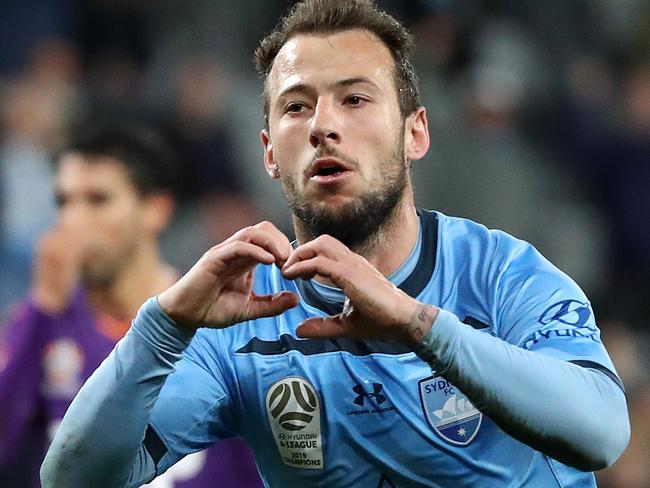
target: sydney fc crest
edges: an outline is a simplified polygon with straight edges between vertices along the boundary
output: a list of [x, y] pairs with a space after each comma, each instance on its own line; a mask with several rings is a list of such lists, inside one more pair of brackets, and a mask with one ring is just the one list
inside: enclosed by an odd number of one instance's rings
[[434, 431], [440, 438], [451, 445], [464, 447], [470, 444], [479, 432], [483, 416], [472, 404], [463, 393], [442, 377], [422, 379], [419, 383], [420, 397], [422, 402], [422, 406], [427, 420]]

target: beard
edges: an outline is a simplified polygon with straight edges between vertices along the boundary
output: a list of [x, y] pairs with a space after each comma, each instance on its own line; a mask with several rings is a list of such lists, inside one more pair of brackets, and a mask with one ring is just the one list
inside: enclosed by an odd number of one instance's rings
[[81, 282], [85, 287], [93, 289], [104, 289], [109, 288], [116, 280], [118, 273], [118, 267], [110, 263], [84, 263], [81, 272]]
[[100, 252], [96, 251], [85, 259], [82, 264], [81, 271], [81, 283], [86, 287], [92, 289], [108, 289], [113, 285], [123, 271], [135, 258], [137, 251], [137, 243], [135, 239], [132, 239], [116, 248], [106, 251]]
[[[372, 180], [369, 189], [354, 200], [336, 208], [332, 208], [320, 203], [309, 200], [297, 190], [295, 180], [287, 176], [282, 176], [283, 192], [292, 211], [302, 225], [303, 229], [311, 239], [327, 233], [340, 241], [353, 251], [359, 253], [374, 247], [382, 229], [396, 214], [408, 183], [408, 170], [404, 159], [403, 142], [400, 137], [387, 161], [382, 162], [378, 176]], [[353, 168], [359, 168], [359, 163], [329, 150], [326, 155], [337, 157]], [[315, 159], [323, 156], [318, 152], [314, 158]]]

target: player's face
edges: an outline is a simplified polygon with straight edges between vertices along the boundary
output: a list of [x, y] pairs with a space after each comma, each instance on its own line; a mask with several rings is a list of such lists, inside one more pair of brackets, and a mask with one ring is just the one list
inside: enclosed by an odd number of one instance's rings
[[360, 244], [381, 225], [401, 199], [409, 179], [404, 150], [404, 121], [400, 112], [394, 78], [394, 61], [388, 48], [371, 33], [361, 30], [352, 30], [330, 35], [299, 35], [287, 42], [278, 53], [268, 80], [269, 112], [269, 130], [262, 133], [267, 171], [273, 176], [280, 177], [285, 194], [294, 213], [311, 236], [327, 233], [339, 238], [349, 245]]
[[110, 284], [122, 268], [130, 263], [146, 236], [145, 215], [145, 204], [130, 181], [126, 168], [118, 161], [109, 157], [97, 156], [90, 163], [85, 155], [70, 153], [61, 158], [56, 179], [56, 196], [59, 209], [58, 218], [60, 227], [70, 231], [80, 239], [82, 249], [81, 254], [83, 279], [86, 283], [100, 286]]

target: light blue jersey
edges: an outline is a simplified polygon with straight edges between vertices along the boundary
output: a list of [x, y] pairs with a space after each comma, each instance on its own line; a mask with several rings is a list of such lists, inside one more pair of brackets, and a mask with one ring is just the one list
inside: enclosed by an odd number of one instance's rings
[[[420, 237], [410, 257], [391, 278], [405, 293], [442, 309], [417, 354], [398, 343], [344, 339], [318, 340], [297, 338], [296, 329], [306, 318], [340, 313], [344, 296], [307, 280], [286, 281], [275, 265], [256, 267], [254, 292], [265, 295], [287, 290], [299, 293], [301, 304], [279, 316], [247, 322], [221, 330], [201, 329], [194, 335], [176, 328], [152, 298], [142, 309], [126, 337], [85, 386], [67, 414], [51, 452], [52, 465], [65, 464], [65, 469], [44, 470], [44, 486], [76, 486], [82, 479], [113, 486], [137, 486], [189, 454], [228, 437], [242, 436], [253, 450], [263, 481], [273, 487], [563, 487], [595, 487], [594, 474], [570, 467], [527, 445], [532, 444], [560, 458], [574, 451], [575, 466], [603, 466], [619, 455], [629, 436], [625, 397], [609, 356], [602, 345], [589, 302], [579, 287], [538, 253], [530, 244], [466, 220], [420, 210]], [[92, 465], [108, 455], [118, 457], [111, 468], [112, 481], [93, 472]], [[121, 414], [129, 417], [120, 423], [114, 420]]]
[[[276, 266], [258, 266], [254, 291], [263, 295], [291, 289], [301, 295], [300, 305], [278, 317], [260, 319], [223, 330], [202, 329], [197, 333], [176, 372], [167, 381], [149, 422], [168, 450], [159, 463], [165, 468], [186, 454], [229, 436], [242, 435], [253, 449], [260, 470], [268, 485], [281, 487], [330, 486], [381, 487], [460, 486], [594, 486], [593, 476], [558, 463], [504, 433], [453, 385], [431, 371], [431, 367], [400, 344], [346, 339], [330, 340], [296, 339], [296, 327], [309, 317], [341, 312], [342, 301], [324, 301], [310, 281], [286, 281]], [[421, 236], [416, 247], [421, 251], [403, 265], [413, 270], [396, 285], [420, 301], [450, 311], [472, 327], [529, 350], [613, 372], [613, 366], [600, 340], [590, 305], [580, 288], [526, 243], [499, 231], [491, 231], [470, 221], [421, 211]]]

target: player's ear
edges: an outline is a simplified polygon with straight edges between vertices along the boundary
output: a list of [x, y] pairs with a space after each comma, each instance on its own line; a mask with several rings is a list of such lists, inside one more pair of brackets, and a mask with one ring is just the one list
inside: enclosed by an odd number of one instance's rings
[[275, 179], [279, 178], [280, 175], [278, 166], [274, 159], [273, 148], [272, 142], [269, 134], [267, 129], [263, 129], [260, 134], [261, 140], [264, 150], [264, 163], [267, 174], [272, 178]]
[[169, 224], [173, 215], [175, 207], [174, 199], [171, 192], [157, 192], [145, 197], [144, 204], [144, 224], [147, 230], [155, 235], [159, 235]]
[[405, 134], [404, 132], [405, 142], [404, 146], [406, 160], [411, 161], [418, 160], [425, 156], [430, 146], [430, 141], [428, 127], [428, 123], [426, 115], [426, 108], [420, 107], [406, 118], [405, 125]]

